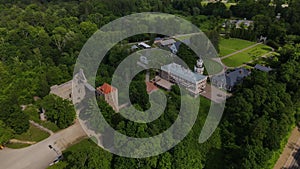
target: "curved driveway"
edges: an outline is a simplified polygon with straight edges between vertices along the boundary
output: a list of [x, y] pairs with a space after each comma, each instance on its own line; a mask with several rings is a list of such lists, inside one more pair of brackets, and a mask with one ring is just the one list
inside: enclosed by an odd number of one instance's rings
[[[77, 120], [76, 123], [68, 128], [58, 132], [52, 135], [46, 139], [38, 143], [23, 149], [9, 149], [5, 148], [5, 149], [0, 151], [0, 168], [5, 169], [43, 169], [47, 168], [52, 161], [64, 150], [69, 146], [74, 143], [85, 137], [87, 137], [86, 134], [81, 127]], [[48, 147], [48, 145], [52, 145], [57, 151], [56, 152]]]

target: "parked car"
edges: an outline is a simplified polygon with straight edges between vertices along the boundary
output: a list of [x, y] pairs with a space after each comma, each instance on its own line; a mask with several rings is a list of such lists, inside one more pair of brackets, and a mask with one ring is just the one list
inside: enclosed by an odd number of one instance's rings
[[61, 155], [57, 157], [58, 160], [62, 160], [63, 159], [63, 155]]
[[51, 166], [57, 163], [61, 160], [63, 159], [63, 155], [61, 155], [57, 157], [53, 162], [48, 165]]
[[48, 165], [51, 166], [59, 162], [59, 160], [57, 159], [55, 160], [51, 163]]

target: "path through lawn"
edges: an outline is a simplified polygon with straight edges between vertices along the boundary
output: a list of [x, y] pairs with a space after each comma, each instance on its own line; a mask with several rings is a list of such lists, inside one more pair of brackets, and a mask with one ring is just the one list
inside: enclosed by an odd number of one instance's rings
[[[28, 131], [20, 135], [15, 135], [14, 138], [15, 140], [19, 140], [21, 142], [19, 143], [15, 142], [11, 143], [8, 144], [7, 147], [14, 148], [22, 148], [30, 145], [32, 144], [24, 144], [26, 142], [38, 142], [43, 140], [50, 136], [51, 135], [44, 131], [43, 131], [37, 127], [31, 124], [30, 123], [30, 127]], [[23, 141], [24, 143], [20, 143]]]
[[220, 57], [225, 56], [238, 51], [255, 44], [255, 42], [253, 42], [245, 40], [233, 38], [227, 39], [221, 38], [219, 46], [220, 52]]
[[222, 61], [226, 66], [231, 67], [237, 67], [244, 64], [263, 56], [268, 53], [272, 51], [272, 48], [268, 46], [261, 44], [259, 44], [255, 46], [254, 47], [241, 52], [239, 52], [231, 56], [227, 57], [223, 59], [222, 60]]

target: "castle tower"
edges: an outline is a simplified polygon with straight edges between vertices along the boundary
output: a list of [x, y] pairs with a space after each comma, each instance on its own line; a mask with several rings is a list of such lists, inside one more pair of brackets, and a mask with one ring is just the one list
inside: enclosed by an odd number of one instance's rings
[[98, 94], [103, 95], [104, 95], [105, 101], [113, 108], [115, 112], [119, 112], [118, 94], [118, 89], [106, 83], [103, 84], [103, 85], [97, 88], [97, 90]]
[[194, 67], [194, 72], [199, 74], [203, 74], [204, 72], [204, 68], [203, 61], [200, 57], [200, 59], [198, 59], [196, 65]]

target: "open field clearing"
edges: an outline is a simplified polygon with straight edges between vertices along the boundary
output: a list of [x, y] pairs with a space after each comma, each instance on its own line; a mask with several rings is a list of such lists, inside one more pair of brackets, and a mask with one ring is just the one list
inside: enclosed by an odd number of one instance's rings
[[256, 59], [259, 57], [263, 56], [267, 54], [272, 51], [272, 48], [262, 44], [257, 45], [257, 46], [242, 52], [236, 54], [226, 58], [221, 61], [227, 66], [230, 67], [237, 67], [241, 65]]
[[240, 39], [233, 38], [227, 39], [222, 38], [220, 41], [219, 47], [220, 49], [220, 53], [219, 53], [221, 57], [232, 53], [245, 48], [255, 44], [255, 42], [248, 41]]
[[[50, 136], [49, 135], [49, 134], [32, 125], [30, 125], [30, 127], [28, 131], [20, 135], [15, 135], [14, 139], [20, 140], [21, 141], [38, 142], [43, 140]], [[6, 146], [10, 148], [21, 148], [29, 146], [31, 144], [17, 143], [10, 143]]]

